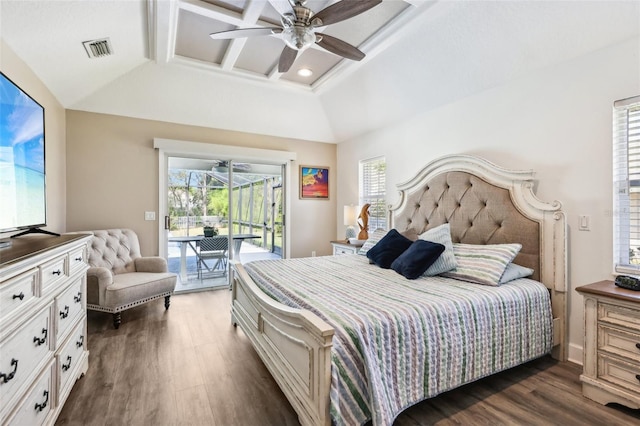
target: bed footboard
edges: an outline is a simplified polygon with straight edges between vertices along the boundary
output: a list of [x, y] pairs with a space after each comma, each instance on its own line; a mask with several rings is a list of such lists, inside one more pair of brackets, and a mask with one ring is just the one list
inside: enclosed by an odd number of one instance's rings
[[330, 425], [329, 401], [331, 374], [331, 350], [334, 331], [332, 327], [315, 315], [307, 311], [291, 308], [275, 301], [260, 290], [239, 262], [231, 261], [232, 302], [232, 323], [239, 326], [249, 339], [262, 360], [297, 413], [302, 425]]

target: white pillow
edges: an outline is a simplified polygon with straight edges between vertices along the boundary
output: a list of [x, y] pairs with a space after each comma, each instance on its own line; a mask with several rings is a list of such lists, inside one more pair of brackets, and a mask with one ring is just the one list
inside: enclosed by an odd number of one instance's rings
[[445, 246], [445, 250], [431, 266], [427, 270], [422, 276], [434, 276], [454, 269], [457, 267], [457, 263], [453, 248], [450, 232], [450, 227], [449, 223], [445, 223], [420, 234], [419, 239], [441, 244]]
[[505, 270], [499, 282], [500, 285], [505, 283], [516, 279], [528, 277], [533, 275], [534, 270], [523, 266], [512, 263], [510, 263]]
[[453, 245], [456, 258], [458, 265], [456, 269], [442, 274], [444, 276], [485, 285], [498, 286], [501, 278], [506, 268], [516, 256], [522, 247], [520, 243], [487, 245], [477, 245], [457, 243]]

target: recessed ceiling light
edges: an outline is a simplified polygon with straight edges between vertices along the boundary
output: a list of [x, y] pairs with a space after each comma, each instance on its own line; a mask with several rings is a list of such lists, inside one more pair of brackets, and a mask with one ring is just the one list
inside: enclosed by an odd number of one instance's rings
[[297, 71], [297, 73], [298, 75], [304, 77], [308, 77], [312, 75], [313, 73], [314, 72], [310, 69], [306, 68], [302, 68]]

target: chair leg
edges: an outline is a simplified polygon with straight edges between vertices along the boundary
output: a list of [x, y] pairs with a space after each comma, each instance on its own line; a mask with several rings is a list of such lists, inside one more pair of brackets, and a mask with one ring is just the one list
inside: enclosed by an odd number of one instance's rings
[[117, 313], [113, 313], [113, 324], [115, 329], [118, 329], [121, 323], [121, 313], [119, 312], [115, 312]]
[[165, 309], [169, 309], [170, 303], [170, 296], [165, 296]]

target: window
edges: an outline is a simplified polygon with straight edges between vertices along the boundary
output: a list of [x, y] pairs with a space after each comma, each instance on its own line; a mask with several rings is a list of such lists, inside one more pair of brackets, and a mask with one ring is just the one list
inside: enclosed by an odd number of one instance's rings
[[614, 228], [614, 266], [616, 272], [627, 273], [640, 273], [640, 96], [614, 102], [613, 116], [613, 172], [614, 212], [613, 216]]
[[368, 230], [372, 231], [378, 228], [386, 229], [387, 225], [386, 190], [386, 164], [384, 156], [371, 159], [359, 161], [359, 180], [360, 206], [370, 203], [369, 212], [369, 223]]

